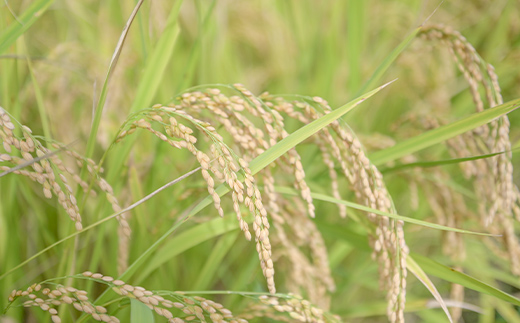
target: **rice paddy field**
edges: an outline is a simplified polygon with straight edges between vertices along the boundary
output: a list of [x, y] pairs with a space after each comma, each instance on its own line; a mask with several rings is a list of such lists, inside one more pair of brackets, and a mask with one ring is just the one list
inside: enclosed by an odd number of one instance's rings
[[195, 0], [189, 1], [7, 0], [0, 3], [0, 322], [418, 322], [520, 322], [520, 153], [520, 2], [510, 0], [442, 1], [396, 0], [339, 1]]

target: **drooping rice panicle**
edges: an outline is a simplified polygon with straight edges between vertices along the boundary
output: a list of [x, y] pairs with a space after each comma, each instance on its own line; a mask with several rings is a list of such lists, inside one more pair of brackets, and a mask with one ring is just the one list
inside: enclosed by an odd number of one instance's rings
[[[142, 303], [159, 315], [165, 318], [172, 323], [187, 322], [197, 319], [201, 321], [211, 320], [213, 322], [235, 322], [248, 323], [244, 319], [236, 316], [221, 304], [209, 299], [198, 296], [188, 296], [180, 292], [163, 292], [151, 291], [139, 286], [134, 286], [112, 277], [87, 271], [80, 275], [74, 276], [109, 286], [115, 292], [124, 297], [135, 299]], [[87, 314], [97, 321], [110, 322], [121, 322], [117, 317], [109, 314], [107, 307], [96, 305], [92, 302], [87, 292], [73, 287], [67, 287], [47, 281], [37, 284], [33, 284], [25, 290], [13, 290], [9, 296], [9, 302], [14, 303], [18, 298], [28, 299], [22, 305], [26, 307], [38, 307], [50, 313], [52, 321], [56, 323], [63, 322], [57, 309], [70, 304], [77, 311]]]
[[[162, 140], [179, 149], [186, 149], [195, 156], [202, 169], [202, 175], [207, 185], [208, 192], [212, 197], [216, 208], [220, 216], [225, 215], [221, 203], [221, 199], [215, 191], [215, 178], [224, 182], [232, 189], [233, 208], [240, 226], [247, 240], [252, 239], [248, 223], [244, 220], [241, 210], [241, 204], [248, 208], [254, 218], [253, 229], [255, 236], [256, 247], [263, 273], [266, 278], [269, 291], [275, 294], [274, 275], [274, 267], [271, 258], [271, 245], [269, 239], [269, 223], [260, 192], [245, 160], [239, 158], [224, 144], [223, 139], [209, 123], [196, 118], [186, 111], [188, 103], [193, 104], [198, 103], [202, 96], [197, 91], [192, 97], [188, 94], [183, 95], [181, 101], [185, 106], [179, 105], [168, 106], [156, 105], [151, 110], [147, 110], [127, 122], [127, 128], [122, 129], [117, 139], [118, 142], [128, 135], [131, 129], [140, 128], [150, 132]], [[181, 123], [179, 119], [197, 128], [211, 142], [210, 147], [214, 162], [212, 162], [211, 158], [196, 146], [198, 141], [192, 128]], [[152, 123], [158, 123], [165, 129], [166, 135], [152, 127]], [[239, 179], [243, 178], [244, 183]]]
[[247, 308], [244, 311], [240, 316], [247, 319], [264, 318], [266, 317], [281, 322], [337, 322], [341, 322], [339, 317], [331, 315], [300, 296], [295, 294], [289, 294], [289, 297], [285, 298], [270, 296], [261, 296]]
[[[331, 156], [337, 158], [359, 201], [373, 208], [391, 213], [395, 213], [391, 199], [385, 186], [380, 172], [370, 163], [363, 150], [361, 144], [354, 135], [336, 121], [330, 125], [337, 137], [332, 136], [328, 129], [320, 130], [320, 137], [327, 143]], [[406, 257], [408, 250], [404, 239], [403, 222], [393, 220], [373, 214], [368, 214], [368, 218], [376, 225], [375, 236], [371, 237], [371, 244], [374, 250], [374, 256], [379, 262], [381, 285], [388, 290], [388, 316], [391, 322], [404, 322], [404, 310], [406, 290]], [[319, 117], [321, 113], [308, 103], [299, 101], [292, 104], [274, 104], [275, 109], [280, 106], [280, 110], [297, 117], [302, 121], [307, 123]], [[315, 97], [311, 102], [319, 105], [323, 113], [329, 113], [331, 109], [325, 100]], [[290, 111], [300, 109], [301, 113]], [[338, 150], [342, 153], [338, 157]]]
[[[520, 275], [520, 244], [514, 233], [514, 215], [518, 213], [520, 202], [520, 196], [517, 188], [513, 181], [511, 154], [511, 144], [509, 140], [509, 118], [505, 115], [493, 121], [459, 137], [449, 141], [452, 154], [458, 157], [463, 157], [493, 153], [502, 153], [493, 157], [460, 164], [467, 176], [472, 178], [475, 183], [474, 187], [478, 197], [478, 208], [483, 224], [496, 234], [503, 235], [509, 253], [508, 257], [514, 274]], [[424, 28], [421, 32], [424, 38], [428, 40], [438, 40], [448, 48], [458, 68], [467, 82], [477, 111], [492, 108], [503, 103], [498, 78], [491, 65], [485, 63], [471, 44], [458, 32], [449, 27], [438, 25], [431, 25]], [[484, 91], [484, 97], [479, 93], [479, 85]]]

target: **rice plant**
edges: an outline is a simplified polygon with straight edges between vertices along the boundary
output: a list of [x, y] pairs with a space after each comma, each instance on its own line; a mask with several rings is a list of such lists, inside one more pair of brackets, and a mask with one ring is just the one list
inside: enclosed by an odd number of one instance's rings
[[441, 3], [437, 8], [419, 1], [360, 2], [234, 1], [76, 2], [37, 0], [24, 3], [6, 2], [1, 8], [0, 57], [0, 309], [0, 322], [406, 322], [520, 322], [519, 300], [520, 248], [517, 231], [520, 218], [520, 194], [515, 167], [519, 116], [517, 49], [513, 44], [518, 40], [518, 4], [509, 1], [485, 2]]

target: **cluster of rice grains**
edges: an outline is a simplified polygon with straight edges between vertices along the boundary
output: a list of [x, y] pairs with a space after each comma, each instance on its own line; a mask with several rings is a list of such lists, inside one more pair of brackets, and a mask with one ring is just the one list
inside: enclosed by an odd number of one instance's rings
[[[509, 118], [505, 115], [498, 119], [453, 139], [448, 141], [448, 147], [453, 157], [464, 157], [494, 153], [501, 153], [496, 156], [460, 164], [466, 178], [473, 180], [477, 199], [478, 212], [482, 223], [493, 233], [501, 236], [506, 253], [499, 249], [494, 241], [487, 244], [494, 250], [497, 255], [502, 255], [510, 261], [512, 273], [520, 276], [520, 245], [514, 231], [515, 218], [520, 221], [520, 191], [513, 182], [513, 166], [511, 160], [511, 144], [509, 138]], [[458, 32], [444, 26], [433, 25], [424, 27], [421, 32], [424, 39], [431, 41], [439, 41], [448, 48], [458, 68], [467, 82], [477, 111], [482, 111], [486, 108], [492, 108], [503, 103], [497, 76], [492, 66], [483, 61], [471, 44]], [[450, 247], [445, 250], [458, 250], [457, 254], [453, 255], [458, 261], [464, 259], [465, 246], [459, 234], [449, 233], [445, 242]], [[439, 212], [451, 225], [464, 221], [461, 217], [472, 214], [466, 210], [459, 210], [455, 212], [436, 208]], [[465, 204], [462, 197], [454, 193], [452, 197], [440, 196], [432, 205], [445, 205], [448, 210], [450, 205], [458, 208]], [[455, 286], [452, 295], [456, 295], [458, 300], [463, 300], [463, 294], [460, 290], [460, 286]], [[460, 308], [454, 316], [455, 320], [460, 314]], [[458, 201], [452, 201], [453, 197], [458, 198]], [[445, 204], [447, 197], [449, 201]]]
[[294, 294], [290, 294], [286, 297], [266, 296], [260, 296], [257, 302], [252, 303], [249, 307], [244, 310], [244, 313], [239, 316], [246, 319], [262, 318], [267, 317], [278, 322], [331, 322], [329, 323], [341, 322], [340, 317], [328, 314], [320, 308], [315, 306], [311, 303], [300, 296]]
[[[194, 321], [203, 322], [209, 321], [214, 322], [247, 323], [245, 319], [235, 317], [232, 312], [217, 302], [197, 296], [191, 297], [179, 292], [166, 292], [162, 293], [149, 291], [142, 287], [130, 285], [121, 280], [117, 280], [112, 277], [86, 271], [75, 278], [83, 278], [110, 286], [117, 294], [138, 300], [155, 312], [172, 323], [178, 323]], [[72, 305], [77, 311], [87, 314], [97, 321], [110, 322], [120, 322], [119, 318], [107, 314], [107, 308], [92, 303], [87, 292], [73, 287], [65, 287], [61, 285], [46, 282], [39, 284], [34, 284], [25, 290], [13, 290], [9, 297], [11, 303], [21, 297], [30, 299], [22, 304], [26, 307], [38, 307], [51, 314], [52, 321], [56, 323], [62, 322], [57, 309], [61, 305]], [[49, 284], [53, 289], [41, 287]]]
[[[215, 191], [215, 180], [227, 183], [231, 189], [234, 209], [241, 228], [247, 239], [251, 238], [247, 224], [241, 214], [240, 202], [244, 204], [254, 216], [253, 227], [258, 252], [263, 272], [270, 292], [275, 293], [273, 261], [272, 257], [287, 259], [291, 267], [287, 287], [298, 294], [303, 290], [310, 301], [325, 309], [329, 306], [328, 291], [333, 291], [335, 287], [330, 271], [323, 238], [310, 218], [300, 213], [305, 208], [311, 218], [315, 216], [315, 209], [298, 152], [294, 148], [259, 173], [265, 191], [261, 196], [247, 163], [288, 135], [282, 114], [307, 124], [332, 110], [322, 98], [304, 99], [290, 102], [266, 93], [257, 98], [240, 84], [227, 88], [238, 95], [227, 96], [218, 89], [185, 93], [173, 103], [166, 106], [158, 105], [135, 114], [125, 123], [116, 141], [120, 141], [140, 128], [150, 132], [173, 147], [187, 150], [196, 157], [202, 168], [202, 174], [219, 214], [223, 215], [220, 197]], [[359, 141], [348, 128], [335, 121], [331, 127], [320, 132], [315, 139], [323, 155], [323, 159], [332, 180], [332, 191], [335, 197], [340, 198], [336, 162], [350, 183], [358, 200], [368, 206], [387, 212], [394, 212], [392, 202], [383, 182], [381, 174], [368, 160]], [[379, 261], [382, 286], [388, 289], [388, 316], [392, 322], [403, 321], [406, 280], [406, 256], [408, 252], [402, 229], [403, 223], [369, 213], [368, 218], [376, 226], [371, 241], [375, 257]], [[300, 197], [291, 199], [274, 191], [276, 166], [285, 174], [292, 174], [294, 187], [300, 191]], [[269, 238], [268, 213], [276, 224], [273, 235], [278, 248], [272, 250]], [[201, 137], [210, 142], [211, 157], [202, 151]], [[210, 122], [221, 125], [227, 133], [225, 138], [218, 134]], [[223, 142], [232, 139], [237, 150], [237, 155]], [[345, 218], [347, 209], [340, 205], [340, 215]], [[286, 180], [286, 176], [276, 175], [277, 181]], [[196, 137], [195, 128], [204, 136]]]
[[66, 287], [59, 285], [53, 285], [53, 289], [47, 288], [43, 288], [41, 284], [33, 284], [25, 290], [13, 290], [9, 297], [9, 302], [13, 302], [21, 297], [25, 297], [31, 299], [24, 302], [22, 306], [29, 307], [38, 307], [52, 315], [51, 316], [52, 322], [57, 323], [62, 322], [57, 309], [60, 305], [67, 304], [72, 305], [77, 310], [88, 314], [98, 321], [111, 322], [119, 322], [118, 318], [106, 314], [108, 310], [101, 306], [94, 306], [89, 300], [87, 291], [79, 290], [73, 287]]
[[[268, 289], [272, 293], [276, 292], [274, 281], [274, 268], [271, 256], [271, 244], [269, 238], [269, 223], [267, 217], [267, 212], [263, 205], [261, 195], [259, 190], [245, 160], [236, 156], [228, 146], [223, 142], [223, 138], [217, 133], [215, 128], [209, 123], [196, 118], [184, 110], [182, 106], [169, 106], [155, 105], [152, 109], [141, 111], [125, 124], [116, 141], [120, 141], [140, 128], [150, 132], [173, 147], [180, 149], [186, 149], [195, 156], [202, 169], [202, 176], [206, 182], [208, 191], [220, 216], [224, 215], [219, 194], [215, 190], [215, 179], [228, 184], [232, 191], [233, 207], [241, 228], [247, 240], [252, 238], [248, 224], [243, 218], [240, 207], [240, 202], [246, 206], [254, 217], [253, 228], [255, 236], [256, 246], [264, 275], [267, 280]], [[190, 125], [197, 129], [211, 141], [211, 158], [194, 144], [198, 142]], [[157, 123], [162, 127], [166, 135], [152, 127], [152, 123]], [[186, 96], [184, 100], [189, 102], [197, 100]], [[187, 126], [180, 122], [186, 122]]]
[[[85, 193], [95, 196], [96, 192], [89, 188], [89, 182], [82, 180], [78, 174], [78, 170], [85, 165], [90, 177], [105, 195], [116, 213], [122, 210], [111, 186], [97, 173], [97, 167], [94, 161], [83, 157], [68, 147], [58, 143], [48, 143], [48, 147], [53, 147], [54, 152], [41, 143], [39, 139], [46, 140], [40, 137], [33, 136], [31, 129], [26, 126], [14, 126], [19, 123], [10, 117], [4, 109], [0, 107], [0, 134], [3, 148], [5, 152], [0, 154], [0, 163], [6, 163], [0, 166], [1, 171], [21, 175], [41, 184], [43, 188], [43, 195], [50, 200], [53, 195], [57, 197], [59, 203], [75, 223], [76, 230], [83, 230], [82, 220], [74, 193], [67, 178], [71, 179], [80, 186]], [[122, 239], [120, 245], [120, 255], [126, 255], [131, 230], [124, 213], [116, 217], [119, 222], [119, 234]], [[76, 162], [78, 168], [65, 165], [62, 152]], [[126, 265], [120, 264], [120, 268]], [[21, 132], [21, 136], [16, 134]], [[126, 256], [121, 257], [126, 260]]]
[[[335, 165], [331, 157], [338, 162], [341, 170], [350, 183], [358, 201], [372, 208], [391, 213], [396, 213], [390, 196], [384, 184], [381, 173], [370, 163], [363, 150], [360, 142], [346, 125], [342, 125], [338, 122], [333, 122], [330, 128], [325, 128], [319, 132], [316, 142], [324, 156], [324, 161], [328, 168], [332, 179], [332, 188], [335, 196], [338, 196], [335, 169]], [[404, 239], [403, 222], [394, 220], [374, 214], [368, 214], [368, 218], [375, 226], [374, 234], [370, 238], [370, 242], [374, 251], [373, 256], [379, 263], [381, 286], [388, 290], [388, 304], [387, 313], [391, 322], [404, 322], [404, 312], [406, 288], [406, 257], [409, 251]], [[323, 114], [330, 113], [331, 109], [325, 100], [316, 97], [311, 100], [298, 102], [287, 102], [279, 98], [270, 98], [264, 94], [264, 100], [268, 100], [266, 104], [286, 113], [290, 116], [306, 123], [318, 118]], [[340, 216], [346, 212], [340, 208]]]

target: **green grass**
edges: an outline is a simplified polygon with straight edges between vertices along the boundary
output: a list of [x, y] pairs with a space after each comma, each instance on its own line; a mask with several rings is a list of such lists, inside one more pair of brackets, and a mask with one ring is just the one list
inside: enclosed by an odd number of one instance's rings
[[[232, 187], [225, 183], [214, 182], [225, 216], [219, 217], [192, 152], [174, 148], [149, 130], [165, 133], [170, 121], [151, 119], [159, 110], [196, 131], [196, 147], [213, 159], [208, 145], [221, 142], [206, 126], [153, 104], [180, 104], [183, 93], [217, 88], [228, 97], [237, 95], [252, 105], [253, 100], [231, 84], [240, 83], [262, 100], [263, 116], [244, 112], [253, 127], [261, 128], [272, 113], [274, 99], [261, 93], [265, 91], [289, 101], [297, 100], [316, 110], [319, 116], [304, 123], [283, 114], [286, 134], [260, 150], [251, 152], [237, 144], [247, 131], [235, 137], [214, 113], [185, 110], [212, 125], [235, 157], [247, 158], [268, 212], [278, 302], [295, 306], [307, 306], [294, 292], [323, 310], [324, 321], [387, 322], [387, 291], [378, 284], [378, 262], [371, 259], [373, 237], [380, 217], [404, 221], [404, 233], [409, 253], [405, 316], [407, 322], [437, 322], [454, 320], [477, 322], [520, 322], [516, 250], [508, 251], [517, 241], [519, 225], [512, 212], [495, 216], [493, 224], [486, 227], [479, 211], [491, 209], [491, 203], [481, 205], [486, 186], [504, 182], [504, 176], [484, 172], [498, 159], [518, 166], [520, 88], [518, 63], [520, 36], [516, 28], [520, 7], [515, 1], [470, 1], [431, 3], [416, 0], [315, 2], [309, 1], [165, 1], [123, 2], [110, 0], [73, 2], [59, 1], [7, 2], [0, 7], [0, 105], [10, 115], [18, 139], [40, 140], [43, 146], [55, 151], [51, 143], [72, 144], [66, 148], [94, 161], [68, 155], [62, 150], [55, 155], [86, 182], [79, 184], [67, 173], [65, 182], [57, 175], [56, 184], [65, 192], [70, 184], [81, 215], [83, 229], [78, 232], [55, 194], [48, 200], [40, 184], [12, 171], [0, 177], [0, 319], [51, 321], [50, 313], [35, 307], [23, 309], [24, 299], [8, 302], [9, 293], [42, 282], [49, 288], [61, 284], [87, 291], [90, 303], [103, 306], [122, 322], [167, 321], [136, 298], [114, 293], [116, 286], [99, 278], [77, 275], [87, 270], [120, 279], [190, 308], [203, 305], [200, 297], [220, 303], [237, 315], [254, 313], [252, 306], [265, 306], [254, 322], [277, 321], [288, 313], [276, 312], [265, 296], [269, 295], [254, 241], [245, 240], [232, 207]], [[481, 83], [477, 93], [484, 98], [484, 111], [476, 111], [469, 85], [442, 42], [424, 39], [423, 24], [444, 24], [458, 30], [475, 48], [480, 58], [495, 67], [504, 103], [490, 109]], [[359, 198], [333, 154], [334, 147], [321, 135], [325, 129], [337, 140], [335, 125], [359, 136], [364, 155], [381, 171], [393, 205], [381, 210]], [[491, 151], [488, 142], [475, 129], [486, 124], [503, 124], [508, 116], [510, 148]], [[295, 190], [294, 158], [299, 154], [317, 217], [310, 219], [304, 188]], [[273, 172], [279, 207], [286, 211], [284, 224], [275, 220], [270, 203], [266, 171]], [[450, 310], [452, 283], [465, 287], [465, 298], [458, 300], [480, 308], [480, 312]], [[95, 319], [66, 304], [53, 306], [63, 321], [91, 322]], [[126, 211], [132, 234], [126, 249], [120, 234], [114, 199]], [[330, 290], [320, 274], [319, 241], [324, 241], [329, 263], [325, 263], [336, 286]], [[151, 129], [141, 128], [117, 144], [115, 139], [141, 118], [151, 123]], [[299, 277], [294, 258], [315, 274]], [[242, 206], [243, 221], [252, 229], [255, 218]], [[324, 98], [333, 110], [324, 115], [317, 96]], [[0, 146], [0, 153], [24, 158], [13, 144], [11, 153]], [[295, 249], [286, 247], [277, 232], [285, 232]], [[324, 161], [320, 148], [332, 154], [333, 168]], [[100, 177], [106, 179], [115, 193], [99, 187]], [[128, 254], [127, 268], [119, 269], [120, 254]], [[398, 246], [394, 260], [399, 261], [407, 252]], [[468, 165], [477, 165], [477, 174], [467, 177]], [[514, 168], [512, 184], [520, 184], [518, 170]], [[347, 206], [347, 218], [340, 218], [340, 205]], [[65, 173], [57, 164], [51, 165], [53, 173]], [[32, 136], [22, 131], [21, 123], [32, 129]], [[189, 314], [172, 310], [174, 316], [186, 318]], [[238, 180], [244, 182], [244, 170], [238, 170]], [[456, 145], [470, 142], [467, 152]], [[9, 161], [0, 161], [0, 166], [15, 166]], [[349, 172], [362, 174], [349, 163]], [[352, 146], [338, 147], [352, 154]], [[175, 180], [195, 169], [189, 177]], [[8, 137], [2, 127], [2, 141]], [[21, 170], [35, 171], [30, 165]], [[491, 84], [486, 75], [483, 84]]]

